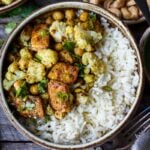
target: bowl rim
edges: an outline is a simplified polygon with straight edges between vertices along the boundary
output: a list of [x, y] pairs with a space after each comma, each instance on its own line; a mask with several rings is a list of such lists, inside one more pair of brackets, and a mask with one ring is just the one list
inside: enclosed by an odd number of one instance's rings
[[[21, 22], [14, 30], [8, 38], [2, 48], [2, 53], [0, 63], [0, 75], [1, 79], [0, 81], [1, 105], [7, 116], [7, 117], [15, 127], [16, 127], [18, 131], [36, 143], [47, 148], [64, 149], [84, 149], [93, 146], [102, 144], [117, 135], [124, 126], [130, 117], [131, 118], [138, 106], [142, 95], [144, 78], [143, 77], [143, 70], [142, 63], [139, 51], [134, 39], [131, 34], [129, 30], [122, 22], [122, 21], [117, 18], [110, 13], [106, 10], [98, 6], [92, 4], [80, 2], [59, 2], [61, 3], [51, 4], [39, 9], [33, 13]], [[139, 85], [137, 90], [136, 99], [127, 115], [124, 118], [117, 126], [117, 127], [106, 134], [102, 137], [90, 142], [86, 143], [87, 144], [69, 145], [63, 145], [50, 142], [39, 138], [33, 134], [20, 124], [13, 114], [12, 114], [10, 109], [9, 108], [7, 101], [4, 94], [4, 90], [2, 84], [2, 80], [4, 59], [6, 54], [8, 50], [9, 45], [12, 41], [15, 36], [22, 30], [24, 26], [37, 17], [47, 12], [59, 9], [64, 9], [62, 8], [67, 8], [82, 9], [94, 12], [101, 16], [102, 16], [111, 22], [113, 22], [114, 25], [119, 28], [123, 34], [125, 34], [128, 38], [133, 48], [136, 55], [139, 67], [139, 77], [140, 75]]]
[[8, 5], [2, 6], [0, 8], [0, 14], [6, 13], [7, 12], [19, 6], [27, 1], [28, 0], [17, 0]]

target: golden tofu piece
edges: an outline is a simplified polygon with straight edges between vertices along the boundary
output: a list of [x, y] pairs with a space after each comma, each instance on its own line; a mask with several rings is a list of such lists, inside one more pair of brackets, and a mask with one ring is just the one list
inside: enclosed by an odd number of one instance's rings
[[29, 98], [25, 101], [24, 101], [20, 98], [15, 98], [13, 101], [13, 103], [17, 109], [17, 110], [20, 114], [21, 116], [29, 118], [40, 118], [44, 117], [45, 113], [44, 115], [44, 111], [42, 101], [38, 96], [29, 96]]
[[62, 62], [71, 63], [72, 64], [74, 60], [73, 59], [69, 52], [65, 50], [62, 50], [60, 53], [60, 59]]
[[31, 41], [31, 46], [32, 50], [36, 51], [48, 48], [49, 46], [50, 41], [50, 37], [47, 25], [45, 24], [38, 24], [40, 25], [36, 25], [33, 30], [32, 32]]
[[48, 83], [48, 91], [50, 98], [50, 104], [55, 111], [63, 113], [68, 112], [70, 112], [71, 108], [72, 100], [71, 102], [70, 96], [69, 89], [68, 85], [65, 84], [61, 82], [52, 80]]
[[55, 64], [51, 70], [48, 75], [48, 79], [49, 77], [50, 79], [60, 81], [67, 84], [74, 84], [72, 83], [76, 82], [78, 76], [79, 70], [79, 68], [75, 66], [70, 65], [65, 63], [59, 63]]

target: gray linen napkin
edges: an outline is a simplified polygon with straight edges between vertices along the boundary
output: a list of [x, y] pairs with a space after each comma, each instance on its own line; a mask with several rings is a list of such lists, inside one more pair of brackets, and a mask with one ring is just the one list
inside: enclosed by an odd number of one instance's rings
[[132, 150], [150, 150], [150, 127], [148, 130], [144, 131], [139, 135], [138, 134], [137, 138], [134, 143], [131, 149]]

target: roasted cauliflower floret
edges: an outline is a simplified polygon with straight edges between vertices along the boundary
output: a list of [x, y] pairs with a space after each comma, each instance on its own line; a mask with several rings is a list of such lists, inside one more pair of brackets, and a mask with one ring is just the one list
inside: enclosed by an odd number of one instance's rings
[[32, 50], [36, 51], [48, 48], [49, 47], [50, 39], [50, 38], [47, 25], [45, 24], [39, 24], [35, 26], [32, 32], [31, 43]]
[[31, 84], [41, 81], [45, 76], [46, 74], [44, 65], [38, 62], [31, 60], [30, 59], [27, 71], [26, 81]]
[[98, 58], [98, 56], [93, 53], [87, 52], [83, 54], [82, 58], [82, 62], [85, 66], [86, 64], [86, 67], [90, 69], [92, 73], [96, 75], [104, 73], [106, 69], [106, 66], [104, 62]]
[[36, 55], [37, 58], [40, 59], [41, 63], [45, 65], [47, 67], [45, 68], [50, 68], [55, 64], [56, 64], [58, 60], [58, 56], [57, 52], [49, 49], [45, 49], [47, 50], [38, 51]]
[[32, 59], [32, 55], [28, 49], [26, 48], [24, 48], [20, 50], [20, 56], [21, 58], [18, 63], [19, 64], [19, 68], [22, 70], [27, 69], [29, 63], [29, 59], [30, 61]]
[[51, 36], [53, 37], [56, 42], [62, 42], [64, 39], [66, 35], [65, 36], [66, 27], [66, 23], [57, 21], [54, 21], [50, 27], [49, 30]]
[[78, 67], [74, 66], [64, 63], [59, 63], [55, 64], [51, 70], [48, 75], [48, 79], [49, 78], [53, 80], [61, 81], [61, 82], [69, 84], [74, 84], [72, 83], [76, 82], [78, 75], [79, 71]]
[[5, 79], [3, 81], [3, 85], [5, 90], [9, 90], [16, 80], [23, 79], [24, 79], [26, 75], [23, 71], [19, 70], [19, 69], [18, 65], [16, 61], [13, 62], [13, 63], [9, 65], [8, 70], [5, 75]]
[[32, 55], [30, 51], [26, 48], [24, 48], [20, 50], [20, 56], [21, 58], [29, 60], [32, 59]]
[[102, 38], [102, 37], [101, 33], [97, 33], [94, 31], [88, 31], [84, 30], [79, 26], [75, 26], [74, 29], [74, 37], [78, 47], [82, 49], [84, 49], [88, 51], [89, 47], [89, 45], [93, 45], [94, 43], [94, 45], [98, 43]]
[[66, 29], [65, 34], [67, 38], [67, 40], [73, 41], [74, 39], [74, 28], [71, 26], [67, 26]]

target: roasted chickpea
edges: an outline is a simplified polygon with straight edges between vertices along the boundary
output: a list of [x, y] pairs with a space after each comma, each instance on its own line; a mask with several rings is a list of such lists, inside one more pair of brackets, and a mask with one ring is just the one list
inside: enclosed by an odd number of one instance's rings
[[67, 25], [72, 26], [74, 26], [75, 22], [72, 20], [68, 20], [66, 21]]
[[28, 60], [22, 59], [20, 59], [18, 63], [19, 63], [19, 68], [22, 70], [26, 69], [28, 65]]
[[88, 21], [81, 23], [81, 25], [82, 29], [87, 30], [89, 27], [89, 22]]
[[86, 48], [87, 53], [88, 52], [92, 52], [95, 51], [95, 50], [89, 43]]
[[75, 48], [74, 51], [75, 54], [81, 56], [83, 55], [84, 51], [84, 50], [79, 48]]
[[42, 99], [47, 100], [49, 99], [49, 97], [48, 93], [44, 93], [41, 95]]
[[54, 45], [54, 49], [57, 51], [61, 51], [63, 48], [63, 47], [61, 43], [57, 43]]
[[21, 86], [23, 82], [22, 80], [17, 80], [14, 84], [15, 91], [16, 90], [18, 90]]
[[65, 12], [65, 16], [67, 20], [71, 20], [75, 18], [75, 11], [72, 9], [67, 10]]
[[88, 83], [93, 83], [94, 81], [94, 75], [90, 74], [85, 74], [84, 77], [85, 82]]
[[30, 86], [30, 90], [31, 94], [35, 95], [39, 94], [39, 91], [38, 86], [39, 85], [35, 84]]
[[88, 21], [89, 17], [89, 13], [87, 12], [83, 12], [81, 13], [79, 19], [80, 17], [80, 21], [84, 21], [82, 22]]
[[59, 21], [63, 19], [64, 19], [64, 14], [60, 11], [57, 11], [53, 12], [52, 16], [54, 20], [59, 20]]
[[46, 24], [51, 25], [53, 22], [54, 21], [52, 17], [50, 15], [46, 20]]

